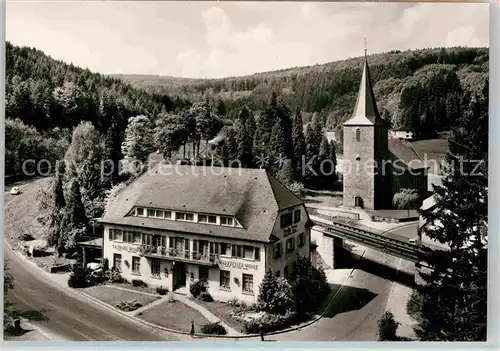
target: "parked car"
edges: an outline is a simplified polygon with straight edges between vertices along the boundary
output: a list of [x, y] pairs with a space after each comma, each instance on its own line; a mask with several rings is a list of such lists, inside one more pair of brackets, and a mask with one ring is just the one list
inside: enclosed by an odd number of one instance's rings
[[20, 187], [14, 187], [10, 190], [10, 194], [13, 195], [18, 195], [22, 193], [20, 189], [18, 188]]
[[419, 237], [416, 237], [409, 239], [409, 243], [412, 244], [416, 245], [420, 245], [420, 241]]

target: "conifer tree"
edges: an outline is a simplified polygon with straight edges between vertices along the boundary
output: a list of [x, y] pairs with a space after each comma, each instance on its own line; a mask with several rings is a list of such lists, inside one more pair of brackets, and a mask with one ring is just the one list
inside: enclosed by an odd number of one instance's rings
[[423, 285], [419, 290], [421, 303], [418, 313], [418, 324], [414, 330], [421, 340], [438, 341], [486, 341], [487, 323], [487, 211], [488, 181], [487, 177], [488, 135], [488, 101], [487, 97], [472, 97], [465, 112], [453, 127], [452, 135], [449, 141], [450, 152], [447, 156], [447, 172], [443, 178], [443, 185], [434, 187], [435, 207], [421, 212], [428, 224], [421, 230], [423, 234], [448, 246], [448, 250], [435, 250], [424, 259], [431, 269], [429, 273], [422, 272]]
[[294, 170], [296, 174], [297, 180], [302, 180], [301, 169], [302, 159], [305, 155], [305, 140], [303, 126], [303, 122], [300, 110], [298, 108], [294, 116], [293, 125], [292, 138], [294, 150]]

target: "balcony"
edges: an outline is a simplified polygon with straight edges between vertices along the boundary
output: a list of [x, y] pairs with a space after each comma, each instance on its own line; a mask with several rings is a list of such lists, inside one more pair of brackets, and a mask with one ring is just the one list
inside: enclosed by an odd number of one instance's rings
[[168, 259], [174, 261], [192, 263], [210, 266], [216, 265], [218, 259], [218, 255], [214, 254], [206, 254], [202, 253], [192, 252], [188, 250], [179, 250], [160, 246], [142, 245], [141, 248], [140, 253], [142, 256], [162, 259]]

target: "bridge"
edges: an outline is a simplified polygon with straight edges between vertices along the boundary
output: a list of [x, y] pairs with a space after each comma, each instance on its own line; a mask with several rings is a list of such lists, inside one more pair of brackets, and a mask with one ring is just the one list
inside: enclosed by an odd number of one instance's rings
[[318, 231], [328, 236], [332, 236], [338, 238], [347, 240], [406, 260], [419, 264], [422, 262], [422, 257], [426, 254], [427, 249], [417, 244], [413, 244], [408, 241], [408, 238], [392, 234], [385, 235], [382, 233], [367, 230], [334, 221], [321, 218], [315, 216], [311, 216], [314, 223], [314, 230]]

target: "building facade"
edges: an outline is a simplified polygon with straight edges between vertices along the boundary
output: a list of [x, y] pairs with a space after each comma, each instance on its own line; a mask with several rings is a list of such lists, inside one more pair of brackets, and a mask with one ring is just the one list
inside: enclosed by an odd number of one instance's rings
[[400, 139], [389, 137], [389, 124], [380, 117], [375, 98], [369, 72], [368, 62], [366, 56], [365, 57], [361, 81], [356, 103], [352, 117], [343, 124], [343, 183], [343, 206], [348, 207], [358, 207], [370, 209], [379, 209], [392, 208], [392, 196], [404, 188], [410, 188], [415, 189], [424, 196], [427, 189], [427, 169], [418, 155], [408, 142]]
[[275, 275], [286, 276], [299, 255], [309, 257], [310, 239], [309, 217], [303, 202], [264, 170], [254, 169], [235, 169], [212, 167], [203, 175], [203, 167], [173, 165], [176, 170], [167, 175], [160, 175], [158, 171], [148, 171], [132, 183], [119, 194], [99, 222], [104, 226], [103, 255], [110, 265], [121, 271], [122, 277], [130, 281], [138, 279], [152, 287], [161, 286], [173, 291], [180, 289], [188, 290], [190, 285], [197, 280], [205, 281], [209, 292], [215, 300], [226, 301], [235, 298], [248, 302], [256, 302], [258, 290], [266, 271], [271, 270]]

